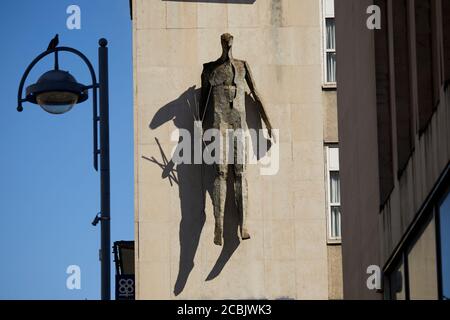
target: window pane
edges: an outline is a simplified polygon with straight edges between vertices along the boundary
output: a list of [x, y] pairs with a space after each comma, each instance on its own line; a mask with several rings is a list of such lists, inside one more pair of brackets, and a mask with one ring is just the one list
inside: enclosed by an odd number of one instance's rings
[[334, 238], [340, 238], [341, 236], [341, 220], [340, 207], [338, 206], [332, 206], [331, 209], [331, 237]]
[[412, 111], [410, 97], [410, 63], [409, 56], [408, 11], [408, 0], [392, 1], [393, 10], [394, 46], [395, 84], [396, 118], [398, 170], [401, 171], [405, 168], [409, 160], [413, 148], [412, 131]]
[[[383, 206], [389, 197], [394, 185], [393, 161], [392, 148], [392, 129], [391, 106], [391, 92], [390, 81], [391, 75], [389, 51], [389, 43], [388, 28], [385, 27], [374, 31], [375, 35], [375, 61], [376, 83], [377, 111], [378, 166], [380, 206]], [[381, 21], [382, 26], [387, 26], [387, 0], [377, 0], [373, 2], [381, 9]]]
[[336, 53], [334, 52], [328, 52], [327, 55], [327, 82], [336, 82]]
[[402, 261], [397, 267], [395, 271], [392, 272], [389, 276], [390, 298], [393, 300], [405, 300], [405, 284], [404, 286], [405, 281], [404, 266]]
[[[443, 35], [444, 39], [443, 43], [444, 49], [444, 57], [445, 75], [444, 79], [450, 79], [450, 19], [446, 18], [447, 19], [442, 19], [443, 23]], [[442, 17], [450, 17], [450, 1], [442, 1]]]
[[326, 18], [326, 49], [333, 50], [335, 50], [336, 46], [335, 45], [335, 19], [333, 18]]
[[431, 0], [415, 0], [416, 47], [416, 60], [418, 87], [419, 111], [419, 130], [423, 132], [432, 116], [434, 104], [433, 97], [434, 92], [433, 83], [433, 60], [432, 35]]
[[443, 299], [450, 300], [450, 231], [450, 194], [447, 195], [444, 201], [440, 206], [439, 210], [440, 224], [440, 240], [441, 262], [442, 266], [441, 270], [442, 282], [442, 291]]
[[340, 189], [339, 172], [335, 171], [331, 171], [330, 174], [330, 202], [333, 204], [339, 204], [340, 202]]
[[427, 299], [434, 300], [438, 298], [437, 285], [436, 241], [435, 234], [435, 221], [433, 217], [427, 225], [422, 233], [410, 249], [408, 256], [408, 267], [409, 285], [410, 299], [422, 300]]
[[334, 16], [334, 0], [325, 0], [324, 7], [325, 5], [325, 15], [328, 16]]
[[330, 146], [329, 148], [328, 146], [328, 167], [330, 171], [339, 171], [339, 148], [334, 146]]

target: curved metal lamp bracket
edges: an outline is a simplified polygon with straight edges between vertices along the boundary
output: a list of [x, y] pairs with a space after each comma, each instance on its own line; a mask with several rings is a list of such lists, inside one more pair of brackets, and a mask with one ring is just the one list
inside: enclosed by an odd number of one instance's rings
[[98, 170], [98, 157], [100, 153], [98, 146], [98, 124], [99, 120], [97, 102], [97, 92], [99, 88], [99, 84], [97, 82], [96, 75], [93, 67], [91, 63], [87, 57], [82, 53], [74, 48], [68, 47], [56, 47], [56, 48], [43, 52], [36, 57], [29, 65], [25, 71], [21, 79], [18, 91], [18, 102], [17, 111], [22, 113], [23, 109], [22, 102], [29, 101], [25, 98], [22, 98], [24, 84], [29, 74], [33, 68], [39, 61], [45, 57], [50, 54], [55, 53], [55, 68], [58, 69], [58, 59], [57, 52], [68, 52], [72, 53], [76, 55], [84, 61], [88, 68], [91, 76], [92, 81], [92, 85], [85, 86], [85, 89], [93, 89], [93, 145], [94, 167], [97, 172]]

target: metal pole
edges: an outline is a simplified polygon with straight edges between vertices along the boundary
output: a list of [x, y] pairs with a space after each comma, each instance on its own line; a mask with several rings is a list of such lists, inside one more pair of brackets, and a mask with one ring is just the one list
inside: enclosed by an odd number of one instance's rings
[[108, 73], [108, 55], [107, 40], [103, 38], [99, 40], [98, 57], [99, 55], [99, 90], [100, 102], [99, 106], [100, 126], [100, 165], [101, 187], [101, 252], [100, 256], [101, 262], [101, 300], [110, 300], [111, 296], [110, 261], [110, 174], [109, 141], [109, 128]]

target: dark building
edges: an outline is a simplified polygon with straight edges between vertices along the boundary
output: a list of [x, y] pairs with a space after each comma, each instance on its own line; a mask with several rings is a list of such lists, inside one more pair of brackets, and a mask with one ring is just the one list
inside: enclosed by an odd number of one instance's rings
[[[450, 94], [447, 86], [450, 75], [450, 0], [344, 0], [335, 3], [337, 52], [338, 116], [340, 151], [344, 299], [444, 299], [450, 296], [450, 198], [449, 194], [450, 124]], [[378, 265], [382, 271], [382, 290], [371, 290], [367, 285], [367, 267]], [[373, 13], [380, 19], [381, 29], [371, 30]]]

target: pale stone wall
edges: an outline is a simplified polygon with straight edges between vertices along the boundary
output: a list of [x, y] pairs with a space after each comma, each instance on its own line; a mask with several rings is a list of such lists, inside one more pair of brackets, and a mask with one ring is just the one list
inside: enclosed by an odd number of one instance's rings
[[329, 299], [338, 300], [343, 299], [343, 288], [342, 265], [342, 254], [341, 245], [328, 245], [328, 261], [329, 283]]
[[[135, 182], [136, 262], [137, 299], [281, 298], [306, 299], [328, 299], [329, 282], [327, 254], [323, 145], [324, 139], [324, 113], [323, 109], [320, 0], [258, 0], [251, 4], [220, 3], [149, 0], [133, 0], [135, 149]], [[214, 222], [210, 196], [206, 195], [206, 218], [202, 212], [202, 171], [197, 165], [183, 165], [176, 167], [178, 183], [169, 179], [158, 165], [148, 160], [152, 157], [163, 164], [162, 155], [155, 137], [169, 161], [174, 144], [170, 140], [170, 133], [177, 128], [190, 128], [191, 115], [186, 100], [194, 101], [194, 94], [198, 94], [203, 63], [217, 59], [221, 52], [219, 36], [227, 31], [234, 35], [234, 58], [248, 60], [274, 128], [280, 128], [280, 169], [276, 176], [261, 176], [257, 165], [249, 165], [249, 228], [252, 238], [243, 242], [238, 242], [232, 198], [227, 211], [224, 248], [213, 245]]]
[[324, 119], [324, 143], [338, 143], [338, 136], [337, 113], [337, 96], [336, 91], [332, 90], [333, 91], [324, 91], [323, 94]]

